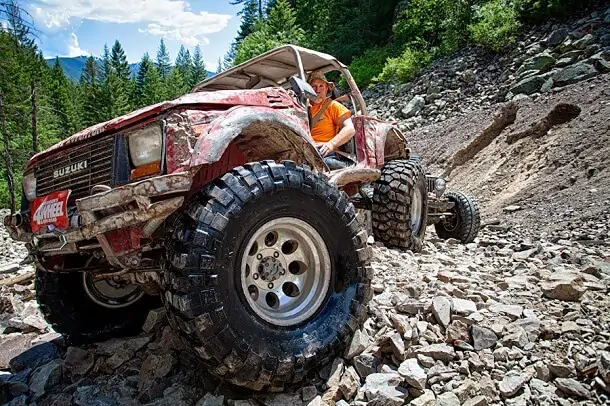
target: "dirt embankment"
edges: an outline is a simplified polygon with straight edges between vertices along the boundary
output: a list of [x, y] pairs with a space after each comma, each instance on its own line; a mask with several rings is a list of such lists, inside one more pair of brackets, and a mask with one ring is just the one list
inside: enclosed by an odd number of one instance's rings
[[508, 104], [483, 109], [462, 117], [453, 118], [441, 123], [417, 129], [407, 134], [411, 148], [420, 155], [433, 174], [446, 174], [452, 188], [463, 189], [478, 198], [487, 219], [502, 215], [505, 207], [513, 205], [521, 206], [509, 216], [514, 221], [531, 225], [540, 230], [551, 231], [563, 229], [571, 222], [592, 219], [610, 210], [610, 90], [610, 74], [606, 74], [553, 91], [534, 99], [529, 98], [511, 102], [517, 106], [516, 118], [511, 125], [499, 111], [507, 108]]

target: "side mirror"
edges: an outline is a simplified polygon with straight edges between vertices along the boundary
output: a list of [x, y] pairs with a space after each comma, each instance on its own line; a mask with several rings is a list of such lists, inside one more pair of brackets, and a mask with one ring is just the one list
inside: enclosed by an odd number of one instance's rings
[[317, 97], [317, 95], [313, 88], [306, 82], [296, 76], [289, 77], [289, 81], [293, 90], [298, 97], [303, 100], [303, 97], [310, 100], [315, 100]]

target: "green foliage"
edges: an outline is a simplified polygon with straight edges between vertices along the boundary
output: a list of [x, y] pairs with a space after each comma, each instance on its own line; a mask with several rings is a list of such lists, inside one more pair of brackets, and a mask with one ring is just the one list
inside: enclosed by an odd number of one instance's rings
[[372, 48], [365, 51], [363, 55], [355, 57], [349, 67], [350, 72], [356, 82], [360, 86], [365, 86], [371, 83], [376, 76], [382, 71], [390, 54], [388, 48], [382, 48], [378, 49]]
[[294, 11], [287, 0], [277, 0], [270, 12], [267, 20], [258, 20], [255, 24], [251, 32], [236, 48], [234, 64], [239, 64], [276, 47], [285, 44], [300, 44], [304, 38], [304, 32], [296, 23], [296, 16]]
[[411, 79], [432, 61], [434, 55], [424, 50], [413, 50], [409, 48], [406, 48], [401, 55], [395, 58], [388, 58], [388, 59], [379, 76], [375, 78], [375, 80], [386, 81], [398, 80], [402, 82], [410, 81]]
[[489, 48], [494, 51], [498, 52], [511, 45], [516, 41], [516, 37], [520, 24], [517, 20], [517, 13], [513, 6], [507, 3], [503, 0], [493, 0], [476, 9], [476, 22], [468, 27], [473, 41]]

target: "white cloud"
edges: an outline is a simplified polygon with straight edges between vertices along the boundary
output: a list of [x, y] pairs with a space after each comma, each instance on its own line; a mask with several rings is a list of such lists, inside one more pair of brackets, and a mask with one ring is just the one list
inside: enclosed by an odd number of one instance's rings
[[67, 43], [68, 55], [66, 56], [73, 57], [85, 55], [90, 55], [90, 53], [89, 52], [85, 50], [80, 48], [78, 41], [78, 39], [75, 33], [71, 33], [70, 38]]
[[84, 19], [112, 23], [134, 23], [147, 24], [138, 31], [181, 41], [188, 45], [205, 44], [209, 43], [205, 35], [217, 32], [226, 27], [231, 16], [227, 14], [216, 14], [205, 12], [195, 12], [191, 11], [187, 2], [183, 0], [42, 0], [38, 0], [38, 4], [33, 9], [35, 18], [40, 21], [49, 29], [60, 28], [70, 24], [73, 19]]

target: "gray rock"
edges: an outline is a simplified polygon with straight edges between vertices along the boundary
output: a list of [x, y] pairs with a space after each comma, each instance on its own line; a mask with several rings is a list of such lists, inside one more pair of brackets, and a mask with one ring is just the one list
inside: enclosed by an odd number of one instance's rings
[[592, 44], [595, 40], [594, 36], [592, 34], [588, 34], [586, 35], [580, 39], [574, 42], [573, 41], [573, 46], [577, 49], [583, 50], [584, 49], [588, 46]]
[[495, 304], [495, 305], [490, 306], [489, 310], [495, 313], [500, 314], [510, 315], [515, 319], [520, 318], [523, 312], [523, 307], [518, 305]]
[[369, 375], [376, 372], [379, 361], [375, 357], [370, 354], [365, 353], [355, 357], [353, 361], [354, 366], [360, 377], [364, 379]]
[[195, 405], [196, 406], [223, 406], [224, 404], [224, 396], [222, 395], [218, 396], [214, 396], [214, 395], [210, 393], [206, 393], [203, 397], [204, 398], [199, 399]]
[[434, 392], [428, 389], [425, 389], [423, 394], [420, 396], [412, 400], [409, 404], [409, 406], [435, 406], [436, 404], [436, 398]]
[[446, 297], [438, 296], [433, 299], [432, 304], [432, 312], [437, 320], [443, 327], [447, 327], [451, 320], [451, 302]]
[[11, 333], [4, 335], [0, 335], [0, 347], [3, 351], [0, 351], [0, 369], [8, 369], [10, 366], [10, 360], [15, 357], [23, 353], [28, 348], [29, 348], [32, 340], [32, 336], [27, 336], [20, 333]]
[[461, 404], [459, 398], [452, 392], [446, 392], [437, 396], [436, 401], [436, 406], [460, 406]]
[[602, 55], [602, 53], [598, 53], [590, 57], [588, 60], [598, 71], [602, 73], [606, 73], [610, 72], [610, 62], [607, 61]]
[[44, 392], [57, 384], [58, 384], [61, 378], [61, 367], [62, 363], [61, 360], [54, 360], [40, 367], [35, 371], [30, 379], [30, 389], [33, 393], [35, 397], [39, 397], [46, 393]]
[[16, 356], [9, 361], [9, 364], [12, 372], [19, 372], [29, 368], [33, 369], [54, 359], [58, 359], [60, 356], [59, 348], [53, 342], [45, 342], [31, 347]]
[[272, 395], [266, 395], [256, 396], [257, 400], [262, 403], [266, 406], [273, 406], [296, 405], [301, 405], [301, 400], [299, 395], [295, 393], [279, 393]]
[[469, 328], [467, 324], [459, 320], [453, 320], [447, 328], [446, 333], [447, 342], [456, 345], [456, 341], [460, 342], [464, 342], [468, 343], [470, 341]]
[[399, 360], [404, 360], [405, 354], [405, 344], [399, 332], [396, 332], [389, 337], [390, 341], [390, 345], [393, 355]]
[[376, 398], [381, 390], [388, 387], [395, 388], [400, 385], [402, 381], [402, 377], [397, 373], [377, 373], [366, 376], [365, 383], [359, 390], [365, 395], [368, 400], [372, 400]]
[[583, 80], [590, 78], [598, 74], [597, 73], [596, 69], [592, 66], [583, 62], [579, 62], [575, 64], [565, 68], [556, 73], [553, 77], [554, 83], [558, 86], [564, 86], [576, 83]]
[[556, 46], [560, 44], [565, 40], [569, 33], [569, 30], [566, 28], [562, 28], [560, 29], [554, 30], [546, 39], [545, 41], [548, 46], [552, 47]]
[[503, 211], [509, 213], [515, 212], [521, 210], [521, 206], [517, 205], [510, 205], [503, 208]]
[[564, 301], [578, 301], [588, 289], [583, 285], [584, 279], [577, 275], [566, 273], [563, 274], [553, 275], [546, 281], [541, 286], [544, 296], [552, 299], [556, 299]]
[[524, 348], [529, 342], [529, 340], [526, 332], [523, 328], [518, 326], [515, 326], [506, 330], [506, 334], [501, 339], [502, 344], [508, 347], [515, 346], [520, 348]]
[[162, 307], [162, 308], [153, 309], [149, 313], [142, 327], [142, 330], [148, 333], [152, 332], [152, 331], [161, 326], [167, 323], [167, 318], [166, 309]]
[[576, 375], [576, 371], [573, 365], [567, 364], [563, 364], [551, 362], [547, 364], [549, 370], [554, 377], [559, 378], [567, 378]]
[[349, 401], [353, 398], [357, 391], [360, 386], [360, 379], [355, 369], [350, 366], [346, 370], [339, 384], [339, 388], [343, 394], [345, 399]]
[[524, 373], [520, 373], [512, 370], [507, 372], [501, 382], [500, 382], [498, 387], [502, 396], [507, 397], [511, 397], [517, 393], [531, 378], [531, 375]]
[[466, 316], [476, 312], [477, 310], [476, 303], [470, 300], [462, 299], [453, 297], [455, 298], [451, 298], [452, 304], [452, 309], [454, 314], [462, 315]]
[[555, 386], [559, 389], [566, 394], [578, 397], [585, 398], [590, 398], [591, 395], [589, 390], [584, 387], [581, 383], [573, 379], [569, 378], [557, 378], [554, 382]]
[[401, 111], [404, 118], [409, 118], [414, 116], [419, 113], [425, 104], [425, 99], [420, 96], [414, 96], [409, 102]]
[[427, 377], [426, 373], [422, 367], [418, 363], [417, 359], [411, 358], [401, 363], [398, 372], [406, 381], [410, 385], [418, 389], [424, 389], [426, 386]]
[[516, 84], [512, 88], [511, 86], [510, 92], [515, 95], [521, 94], [530, 95], [539, 91], [546, 80], [538, 76], [532, 76], [522, 80]]
[[455, 356], [455, 351], [453, 347], [445, 344], [432, 344], [415, 350], [416, 355], [422, 354], [431, 357], [436, 360], [449, 361], [453, 360]]
[[599, 375], [606, 383], [610, 384], [610, 352], [606, 351], [600, 351], [597, 362], [598, 371]]
[[542, 53], [524, 61], [524, 62], [517, 72], [518, 75], [520, 70], [521, 72], [531, 70], [539, 72], [544, 72], [552, 68], [555, 63], [555, 58], [551, 55], [547, 53]]
[[72, 376], [74, 381], [86, 375], [93, 366], [95, 360], [93, 354], [79, 347], [69, 347], [66, 353], [63, 366], [64, 368], [64, 373], [68, 376]]
[[149, 400], [159, 396], [166, 387], [166, 383], [163, 378], [167, 376], [177, 363], [177, 361], [171, 353], [164, 353], [162, 354], [150, 354], [143, 362], [138, 375], [138, 392], [143, 399]]
[[354, 357], [362, 353], [368, 346], [370, 342], [370, 338], [368, 334], [365, 329], [357, 330], [352, 339], [349, 347], [346, 351], [345, 356], [346, 360], [350, 360]]
[[485, 396], [480, 395], [473, 398], [467, 400], [461, 405], [464, 406], [488, 406], [487, 399]]
[[333, 362], [329, 376], [326, 382], [327, 387], [339, 386], [339, 383], [344, 371], [344, 361], [340, 358], [336, 358]]
[[474, 324], [471, 328], [471, 333], [473, 341], [473, 345], [475, 350], [479, 351], [484, 349], [493, 347], [497, 342], [498, 338], [494, 331], [486, 327], [479, 326]]
[[306, 386], [301, 389], [301, 397], [304, 402], [309, 402], [311, 401], [318, 396], [318, 392], [315, 386]]

